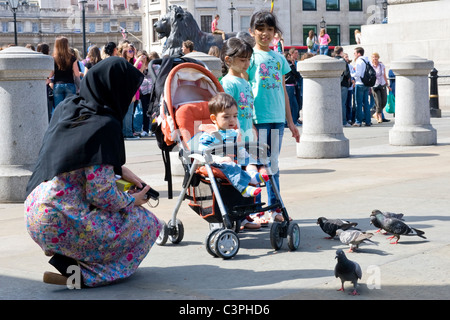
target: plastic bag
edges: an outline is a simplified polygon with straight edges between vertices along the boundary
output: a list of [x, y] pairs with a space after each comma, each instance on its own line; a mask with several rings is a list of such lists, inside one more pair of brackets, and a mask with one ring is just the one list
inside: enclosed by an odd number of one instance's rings
[[386, 112], [391, 114], [395, 113], [395, 98], [394, 94], [390, 93], [389, 93], [387, 97], [387, 103], [385, 109]]

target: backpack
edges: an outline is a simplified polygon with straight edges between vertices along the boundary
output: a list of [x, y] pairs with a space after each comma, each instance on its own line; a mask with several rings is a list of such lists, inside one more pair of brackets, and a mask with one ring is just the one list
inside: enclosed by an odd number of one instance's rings
[[362, 77], [361, 78], [362, 83], [366, 86], [371, 87], [375, 85], [376, 81], [376, 73], [374, 69], [371, 64], [363, 60], [366, 65], [364, 73]]

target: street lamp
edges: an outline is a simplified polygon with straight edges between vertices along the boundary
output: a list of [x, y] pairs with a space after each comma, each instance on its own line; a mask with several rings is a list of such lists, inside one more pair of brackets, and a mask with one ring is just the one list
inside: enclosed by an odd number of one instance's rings
[[19, 6], [20, 5], [25, 3], [19, 0], [10, 0], [7, 2], [7, 6], [8, 4], [10, 8], [13, 13], [14, 25], [14, 34], [15, 46], [19, 45], [18, 44], [17, 37], [17, 27], [16, 12]]
[[383, 2], [381, 3], [383, 11], [384, 11], [384, 20], [382, 21], [385, 21], [387, 17], [387, 10], [388, 4], [387, 0], [383, 0]]
[[321, 29], [324, 28], [326, 28], [326, 20], [325, 22], [324, 17], [322, 17], [322, 18], [319, 25]]
[[234, 11], [237, 9], [233, 6], [233, 2], [231, 2], [230, 6], [231, 7], [227, 9], [230, 11], [231, 17], [231, 32], [233, 32], [233, 21]]
[[85, 58], [87, 53], [86, 50], [86, 36], [85, 19], [85, 5], [87, 2], [87, 0], [78, 0], [78, 2], [82, 4], [82, 26], [83, 44], [83, 57]]

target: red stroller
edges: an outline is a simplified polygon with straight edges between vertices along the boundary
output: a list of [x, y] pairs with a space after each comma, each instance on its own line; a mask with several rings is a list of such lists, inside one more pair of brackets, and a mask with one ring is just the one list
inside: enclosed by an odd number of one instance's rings
[[221, 171], [211, 166], [212, 161], [211, 154], [234, 154], [238, 147], [245, 147], [252, 156], [256, 155], [262, 164], [268, 164], [267, 145], [262, 146], [257, 143], [245, 143], [227, 144], [209, 148], [202, 153], [195, 150], [195, 140], [201, 132], [200, 128], [207, 127], [211, 122], [208, 107], [208, 102], [210, 98], [219, 92], [223, 92], [223, 88], [214, 75], [202, 66], [194, 63], [186, 62], [175, 66], [168, 75], [164, 87], [164, 92], [161, 98], [160, 111], [158, 122], [167, 145], [178, 144], [180, 151], [180, 157], [185, 173], [182, 189], [172, 214], [172, 218], [164, 227], [157, 241], [158, 245], [164, 245], [169, 238], [173, 244], [182, 242], [184, 234], [184, 228], [182, 223], [176, 216], [184, 199], [190, 200], [189, 205], [197, 214], [210, 223], [210, 231], [206, 238], [206, 251], [212, 255], [228, 259], [234, 257], [239, 249], [240, 241], [237, 235], [240, 228], [240, 221], [250, 214], [262, 212], [269, 210], [280, 210], [284, 218], [284, 222], [274, 222], [270, 229], [270, 241], [273, 249], [278, 250], [282, 248], [283, 238], [287, 238], [289, 250], [296, 250], [300, 243], [300, 230], [297, 224], [290, 221], [289, 217], [271, 175], [270, 167], [263, 165], [261, 170], [266, 170], [272, 182], [273, 190], [277, 197], [277, 203], [267, 206], [263, 203], [255, 203], [255, 198], [245, 198], [231, 185]]

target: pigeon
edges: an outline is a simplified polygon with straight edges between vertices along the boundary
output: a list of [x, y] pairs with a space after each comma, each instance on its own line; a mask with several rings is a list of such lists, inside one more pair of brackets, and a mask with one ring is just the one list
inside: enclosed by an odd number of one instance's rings
[[382, 213], [376, 213], [370, 217], [372, 224], [376, 223], [380, 223], [382, 229], [394, 235], [388, 238], [389, 239], [397, 238], [395, 242], [391, 242], [391, 244], [397, 244], [399, 240], [401, 235], [410, 236], [418, 236], [425, 239], [427, 238], [424, 235], [424, 231], [411, 227], [401, 220], [394, 218], [387, 218], [382, 215]]
[[336, 230], [339, 229], [346, 230], [352, 227], [354, 227], [359, 223], [338, 219], [328, 219], [324, 217], [319, 217], [317, 221], [317, 224], [319, 224], [322, 230], [330, 236], [331, 237], [326, 237], [326, 239], [331, 239], [335, 237], [336, 235]]
[[[403, 216], [405, 215], [401, 213], [383, 212], [376, 209], [372, 211], [371, 216], [376, 216], [376, 214], [381, 213], [384, 217], [389, 218], [395, 218], [404, 221]], [[381, 234], [382, 227], [380, 222], [376, 221], [375, 220], [372, 224], [380, 230], [375, 231], [377, 232], [376, 233], [380, 232]]]
[[341, 242], [350, 246], [350, 248], [348, 252], [352, 252], [358, 248], [360, 243], [366, 242], [366, 241], [371, 243], [377, 245], [377, 243], [369, 239], [374, 235], [371, 233], [369, 233], [357, 230], [346, 230], [338, 229], [336, 232], [337, 236], [338, 235]]
[[359, 295], [356, 289], [358, 280], [362, 278], [362, 271], [360, 265], [357, 263], [348, 259], [342, 249], [338, 249], [336, 252], [337, 263], [334, 270], [335, 276], [336, 278], [340, 278], [341, 282], [341, 288], [336, 291], [344, 291], [344, 282], [348, 281], [353, 282], [354, 290], [348, 294], [353, 295]]

